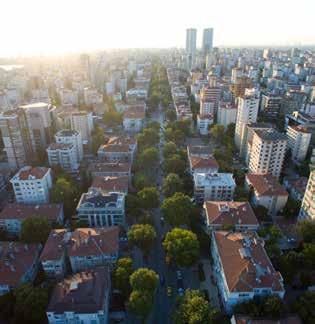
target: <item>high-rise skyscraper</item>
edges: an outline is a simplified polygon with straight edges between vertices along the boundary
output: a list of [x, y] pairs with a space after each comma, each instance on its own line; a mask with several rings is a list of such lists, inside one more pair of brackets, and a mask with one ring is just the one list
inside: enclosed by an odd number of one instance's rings
[[190, 28], [186, 30], [186, 51], [188, 68], [191, 69], [193, 66], [195, 62], [196, 52], [197, 32], [197, 30], [193, 28]]
[[203, 31], [202, 50], [204, 54], [206, 54], [210, 53], [213, 47], [213, 28], [207, 28], [203, 30]]

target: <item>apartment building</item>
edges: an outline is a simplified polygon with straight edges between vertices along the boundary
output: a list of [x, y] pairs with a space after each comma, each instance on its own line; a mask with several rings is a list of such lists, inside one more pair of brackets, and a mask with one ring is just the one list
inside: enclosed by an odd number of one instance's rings
[[44, 167], [37, 167], [25, 166], [18, 171], [12, 178], [10, 181], [13, 187], [15, 195], [15, 199], [17, 203], [32, 204], [43, 204], [49, 202], [49, 196], [50, 190], [52, 186], [52, 182], [51, 169]]
[[124, 111], [123, 116], [123, 127], [126, 132], [131, 133], [138, 133], [143, 129], [145, 121], [145, 109], [142, 104], [138, 106], [136, 105], [132, 106], [130, 106]]
[[269, 119], [274, 120], [279, 117], [280, 111], [281, 111], [282, 97], [275, 94], [269, 93], [265, 93], [267, 94], [262, 94], [261, 98], [260, 109], [260, 110], [263, 114], [263, 116]]
[[70, 236], [66, 229], [53, 229], [50, 233], [43, 249], [40, 256], [40, 260], [41, 264], [46, 276], [50, 278], [62, 279], [66, 272], [66, 252], [65, 245], [68, 241]]
[[233, 178], [233, 174], [229, 173], [194, 173], [193, 179], [194, 181], [194, 193], [195, 199], [197, 203], [202, 203], [209, 200], [214, 201], [225, 201], [232, 200], [236, 186], [235, 182]]
[[287, 139], [285, 135], [279, 132], [274, 129], [268, 129], [264, 130], [255, 130], [253, 135], [249, 161], [249, 173], [257, 173], [264, 174], [269, 173], [278, 178], [279, 178], [282, 168], [285, 157], [287, 144]]
[[246, 145], [247, 134], [246, 133], [246, 126], [247, 124], [256, 122], [258, 113], [259, 103], [259, 95], [256, 93], [251, 93], [253, 94], [244, 95], [238, 98], [238, 104], [236, 121], [235, 132], [235, 143], [236, 147], [240, 150], [240, 156], [244, 156]]
[[253, 194], [251, 200], [252, 204], [256, 206], [259, 205], [263, 206], [268, 209], [268, 213], [274, 217], [278, 212], [284, 208], [287, 202], [289, 194], [282, 185], [281, 185], [276, 177], [270, 174], [251, 174], [247, 173], [245, 179], [245, 188], [248, 190], [252, 190]]
[[77, 158], [75, 148], [73, 144], [69, 144], [53, 143], [49, 145], [49, 146], [46, 150], [48, 158], [49, 165], [52, 167], [57, 166], [59, 166], [64, 170], [68, 172], [73, 172], [78, 170], [79, 168], [79, 163], [77, 162]]
[[211, 155], [207, 157], [202, 157], [194, 155], [189, 155], [188, 158], [190, 173], [192, 175], [195, 173], [218, 173], [219, 169], [219, 166], [215, 158]]
[[33, 282], [37, 274], [39, 263], [39, 255], [41, 248], [41, 244], [25, 244], [20, 242], [12, 241], [2, 241], [0, 244], [0, 248], [1, 252], [0, 257], [0, 296], [16, 288], [22, 284], [29, 282]]
[[4, 231], [10, 236], [19, 236], [21, 231], [21, 227], [23, 220], [27, 219], [31, 217], [42, 217], [48, 220], [50, 224], [63, 224], [64, 219], [63, 206], [62, 204], [50, 204], [30, 205], [15, 203], [5, 205], [0, 214], [0, 228]]
[[223, 125], [226, 130], [230, 124], [234, 124], [236, 123], [237, 111], [237, 106], [231, 102], [220, 102], [218, 109], [217, 119], [217, 123], [220, 125]]
[[292, 155], [291, 156], [293, 161], [296, 162], [300, 162], [304, 161], [307, 155], [312, 135], [311, 131], [306, 128], [307, 127], [299, 126], [288, 126], [286, 130], [286, 132], [288, 143], [288, 147], [290, 150]]
[[264, 240], [260, 238], [255, 232], [237, 232], [233, 233], [222, 231], [212, 231], [211, 253], [213, 261], [213, 274], [219, 291], [219, 295], [225, 311], [229, 314], [233, 313], [234, 306], [240, 303], [252, 300], [256, 297], [262, 296], [275, 295], [283, 299], [285, 292], [283, 279], [280, 273], [275, 270], [264, 248]]
[[108, 144], [101, 145], [97, 152], [99, 160], [108, 162], [112, 163], [125, 162], [132, 162], [135, 156], [137, 148], [137, 142], [134, 138], [130, 137], [111, 137], [107, 143]]
[[91, 174], [92, 178], [100, 176], [103, 177], [114, 177], [127, 176], [129, 179], [129, 183], [131, 180], [131, 164], [130, 162], [126, 163], [108, 163], [98, 162], [94, 162], [89, 164], [88, 168], [88, 172]]
[[306, 189], [308, 181], [308, 177], [284, 177], [283, 182], [283, 184], [287, 191], [288, 191], [291, 198], [297, 201], [301, 201], [302, 202]]
[[105, 193], [116, 192], [122, 193], [126, 195], [128, 194], [129, 180], [128, 176], [112, 177], [106, 177], [96, 176], [98, 177], [94, 177], [92, 183], [90, 187], [90, 190], [96, 189], [101, 191]]
[[237, 98], [242, 96], [245, 94], [245, 90], [251, 88], [252, 88], [253, 84], [251, 78], [250, 78], [246, 76], [237, 76], [234, 83], [232, 83], [231, 87], [231, 91], [233, 94], [234, 98]]
[[197, 128], [200, 134], [203, 135], [208, 135], [209, 131], [209, 127], [214, 123], [214, 118], [213, 114], [209, 114], [207, 115], [197, 115]]
[[76, 159], [77, 163], [81, 163], [80, 162], [83, 158], [83, 146], [81, 133], [79, 131], [67, 129], [65, 129], [58, 131], [55, 135], [55, 140], [57, 144], [72, 144], [74, 148], [76, 156]]
[[72, 323], [82, 323], [105, 324], [109, 323], [109, 309], [111, 285], [109, 270], [105, 267], [101, 267], [96, 269], [79, 273], [71, 276], [56, 284], [51, 296], [46, 312], [49, 324]]
[[229, 229], [233, 229], [236, 231], [257, 231], [259, 227], [259, 223], [252, 209], [251, 205], [247, 202], [223, 201], [205, 201], [203, 205], [203, 215], [209, 232], [217, 230]]
[[98, 90], [94, 88], [91, 88], [87, 87], [85, 88], [84, 89], [84, 101], [86, 105], [94, 105], [99, 104], [103, 102], [103, 98], [102, 94], [98, 93]]
[[310, 219], [314, 220], [315, 218], [315, 170], [311, 171], [306, 189], [302, 203], [299, 215], [299, 220]]
[[90, 190], [89, 192], [82, 195], [77, 207], [77, 216], [79, 220], [86, 223], [91, 227], [108, 227], [121, 225], [124, 226], [125, 224], [125, 195], [121, 193], [117, 192], [107, 193], [103, 193], [99, 190]]

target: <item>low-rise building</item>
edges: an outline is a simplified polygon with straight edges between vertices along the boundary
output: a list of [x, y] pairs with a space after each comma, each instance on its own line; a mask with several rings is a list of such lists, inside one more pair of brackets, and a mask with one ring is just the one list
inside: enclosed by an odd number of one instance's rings
[[145, 107], [141, 105], [139, 106], [130, 106], [124, 111], [123, 116], [123, 127], [126, 132], [133, 133], [137, 133], [141, 131], [144, 126], [145, 116]]
[[105, 267], [101, 267], [94, 270], [86, 271], [79, 273], [67, 278], [63, 281], [57, 284], [54, 289], [46, 312], [49, 324], [70, 323], [83, 323], [106, 324], [108, 323], [109, 311], [109, 302], [111, 286], [109, 270]]
[[195, 199], [197, 203], [202, 203], [208, 200], [221, 201], [225, 201], [232, 200], [236, 186], [235, 182], [233, 178], [233, 174], [229, 173], [194, 173], [194, 193]]
[[89, 192], [82, 195], [77, 207], [77, 215], [79, 220], [86, 223], [91, 227], [109, 227], [114, 226], [125, 225], [125, 195], [121, 193], [117, 192], [107, 193], [103, 193], [99, 190], [90, 190]]
[[247, 233], [243, 232], [232, 233], [224, 231], [212, 231], [211, 252], [213, 263], [213, 272], [223, 306], [226, 312], [232, 314], [234, 305], [251, 300], [259, 296], [276, 295], [283, 299], [285, 292], [283, 281], [281, 274], [275, 270], [264, 248], [264, 241], [254, 232]]
[[219, 169], [219, 166], [216, 160], [213, 156], [204, 157], [200, 157], [195, 155], [190, 155], [188, 158], [189, 162], [189, 166], [191, 175], [195, 173], [217, 173]]
[[203, 212], [207, 226], [209, 231], [227, 229], [234, 229], [237, 231], [256, 231], [259, 227], [259, 223], [252, 209], [251, 205], [247, 202], [223, 201], [205, 201], [203, 207]]
[[69, 236], [66, 229], [53, 229], [50, 233], [43, 250], [40, 256], [40, 260], [45, 273], [48, 278], [54, 278], [58, 279], [63, 278], [66, 272], [66, 252], [65, 245], [68, 240]]
[[131, 164], [130, 162], [126, 163], [111, 163], [95, 162], [89, 164], [88, 169], [89, 173], [91, 174], [92, 178], [100, 176], [101, 177], [114, 177], [127, 176], [131, 181]]
[[207, 115], [197, 115], [197, 126], [198, 130], [201, 135], [207, 135], [209, 132], [209, 127], [214, 123], [214, 119], [213, 114], [209, 114]]
[[73, 273], [84, 271], [100, 266], [108, 266], [112, 269], [117, 262], [119, 251], [119, 229], [116, 225], [110, 228], [79, 228], [77, 229], [69, 235], [69, 239], [67, 243], [67, 255], [68, 255]]
[[129, 178], [126, 176], [123, 176], [119, 177], [94, 177], [92, 183], [90, 187], [90, 191], [94, 189], [99, 190], [105, 193], [114, 192], [124, 193], [126, 195], [128, 194]]
[[307, 177], [291, 178], [287, 178], [286, 176], [283, 180], [283, 184], [284, 186], [287, 190], [288, 191], [291, 198], [297, 201], [302, 201], [306, 190], [308, 179]]
[[37, 167], [25, 166], [20, 169], [13, 177], [10, 181], [12, 184], [14, 190], [16, 202], [20, 203], [29, 204], [41, 204], [49, 202], [49, 196], [50, 190], [52, 186], [52, 182], [51, 169], [44, 167]]
[[52, 143], [49, 146], [46, 150], [47, 152], [49, 165], [52, 167], [55, 166], [59, 166], [64, 170], [70, 172], [77, 171], [79, 168], [79, 164], [77, 160], [77, 157], [75, 148], [73, 144]]
[[12, 203], [5, 206], [0, 213], [0, 228], [5, 231], [8, 235], [13, 236], [19, 236], [21, 231], [21, 227], [23, 220], [27, 219], [31, 217], [42, 217], [48, 220], [50, 224], [63, 224], [64, 220], [63, 204], [49, 204], [31, 205], [16, 203]]
[[41, 248], [41, 244], [25, 244], [20, 242], [16, 242], [2, 241], [0, 244], [0, 295], [3, 295], [11, 290], [16, 288], [20, 285], [29, 282], [33, 282], [37, 274], [39, 263], [39, 255]]
[[137, 148], [137, 142], [134, 138], [130, 137], [125, 138], [121, 137], [111, 137], [107, 144], [101, 145], [97, 152], [99, 160], [113, 163], [114, 162], [132, 162], [135, 156]]
[[307, 155], [312, 135], [311, 131], [306, 128], [307, 127], [299, 126], [288, 126], [286, 130], [286, 132], [288, 140], [288, 147], [289, 149], [290, 147], [292, 160], [295, 162], [300, 162], [304, 161]]
[[287, 202], [289, 194], [285, 189], [279, 182], [277, 178], [270, 174], [246, 174], [245, 181], [245, 185], [248, 190], [252, 190], [253, 192], [251, 199], [252, 204], [256, 206], [259, 205], [263, 206], [268, 209], [268, 213], [274, 217], [278, 212], [284, 208]]

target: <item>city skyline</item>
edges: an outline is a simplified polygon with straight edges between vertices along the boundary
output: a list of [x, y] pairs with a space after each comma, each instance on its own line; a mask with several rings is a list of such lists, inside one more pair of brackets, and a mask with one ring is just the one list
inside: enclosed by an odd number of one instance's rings
[[[311, 45], [315, 44], [315, 36], [312, 30], [312, 13], [315, 9], [315, 1], [307, 0], [300, 0], [298, 14], [294, 5], [290, 6], [293, 1], [277, 1], [266, 0], [263, 6], [253, 5], [253, 1], [241, 0], [237, 2], [225, 1], [210, 3], [198, 0], [194, 4], [195, 11], [189, 6], [183, 6], [182, 2], [177, 1], [167, 2], [163, 0], [153, 9], [153, 2], [138, 0], [122, 4], [104, 3], [96, 0], [88, 1], [46, 1], [31, 0], [26, 3], [16, 0], [11, 1], [3, 1], [2, 6], [3, 12], [7, 13], [0, 22], [1, 30], [5, 31], [2, 36], [3, 45], [0, 50], [0, 56], [38, 54], [44, 54], [115, 48], [150, 48], [185, 47], [185, 29], [190, 28], [197, 28], [197, 47], [201, 48], [202, 38], [202, 29], [207, 28], [214, 28], [214, 46], [292, 46]], [[176, 16], [176, 24], [173, 23]]]

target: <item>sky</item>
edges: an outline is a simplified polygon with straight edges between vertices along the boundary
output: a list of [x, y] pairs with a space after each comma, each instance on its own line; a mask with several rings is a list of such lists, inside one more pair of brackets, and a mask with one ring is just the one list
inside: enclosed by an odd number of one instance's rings
[[201, 46], [202, 28], [214, 27], [214, 46], [235, 46], [266, 45], [279, 46], [288, 45], [293, 46], [315, 44], [315, 27], [314, 22], [315, 0], [170, 0], [0, 0], [0, 26], [1, 34], [0, 56], [44, 54], [68, 52], [87, 51], [96, 49], [119, 48], [146, 48], [185, 47], [185, 32], [186, 28], [194, 27], [198, 29], [197, 36], [197, 46]]

